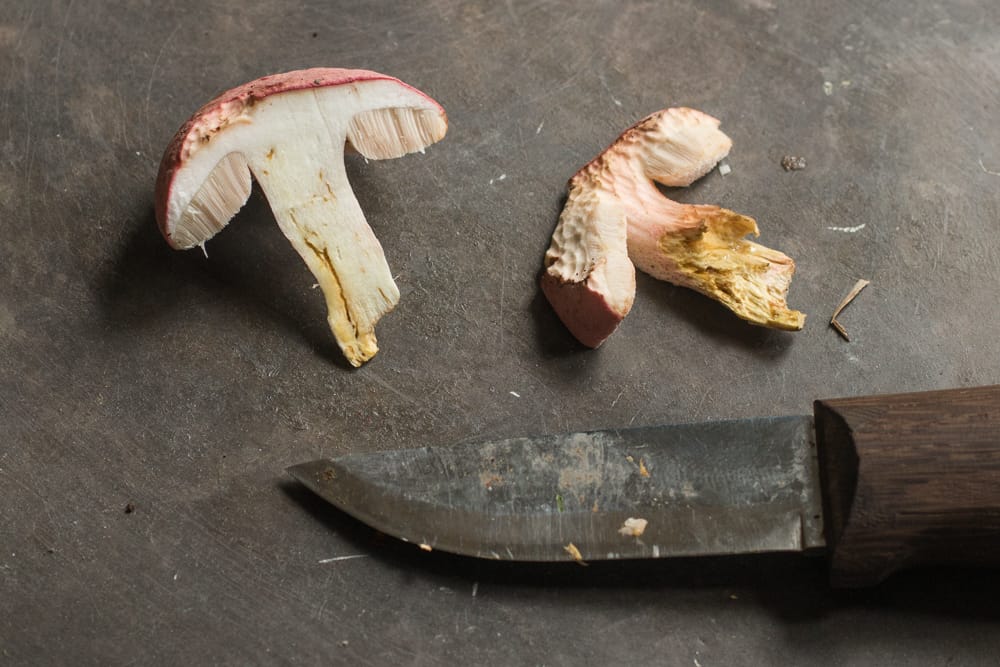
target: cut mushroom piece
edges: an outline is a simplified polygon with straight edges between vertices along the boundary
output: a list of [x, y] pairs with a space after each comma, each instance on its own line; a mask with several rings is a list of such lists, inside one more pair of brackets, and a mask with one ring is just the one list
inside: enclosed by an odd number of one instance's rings
[[679, 204], [663, 196], [652, 181], [668, 186], [687, 186], [711, 170], [729, 151], [732, 141], [718, 129], [719, 120], [693, 109], [675, 108], [654, 113], [625, 131], [612, 145], [571, 178], [569, 197], [546, 255], [542, 289], [559, 316], [578, 340], [591, 347], [598, 347], [614, 330], [632, 306], [635, 286], [633, 265], [659, 279], [698, 291], [719, 301], [750, 323], [795, 331], [803, 326], [804, 314], [788, 309], [785, 299], [795, 263], [784, 254], [744, 239], [747, 234], [758, 234], [756, 223], [750, 218], [713, 206]]
[[202, 245], [222, 229], [247, 201], [251, 188], [251, 173], [261, 186], [279, 226], [314, 275], [325, 296], [330, 328], [349, 362], [358, 367], [378, 352], [374, 328], [378, 320], [395, 306], [400, 297], [381, 246], [367, 222], [347, 179], [344, 162], [345, 145], [369, 159], [393, 158], [421, 150], [445, 136], [448, 120], [442, 107], [430, 97], [393, 77], [365, 70], [317, 68], [264, 77], [223, 93], [198, 110], [177, 132], [164, 154], [156, 184], [156, 217], [162, 233], [172, 248], [185, 249]]
[[606, 192], [571, 183], [569, 198], [561, 216], [545, 259], [547, 268], [541, 279], [541, 288], [561, 319], [582, 344], [596, 348], [612, 333], [631, 308], [635, 292], [635, 274], [632, 262], [628, 259], [625, 211], [617, 198]]
[[702, 205], [680, 205], [656, 194], [664, 201], [654, 217], [652, 207], [638, 211], [629, 220], [629, 253], [636, 266], [653, 277], [695, 290], [720, 302], [741, 318], [753, 324], [795, 332], [803, 327], [805, 314], [788, 308], [786, 298], [795, 266], [793, 260], [785, 254], [745, 239], [747, 234], [760, 235], [753, 219], [719, 207]]

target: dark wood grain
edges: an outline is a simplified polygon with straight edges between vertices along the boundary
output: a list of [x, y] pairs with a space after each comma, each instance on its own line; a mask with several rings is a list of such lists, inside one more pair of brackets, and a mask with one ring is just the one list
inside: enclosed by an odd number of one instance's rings
[[817, 401], [815, 409], [828, 543], [831, 551], [831, 581], [838, 586], [863, 586], [879, 582], [897, 569], [917, 564], [1000, 565], [1000, 386]]

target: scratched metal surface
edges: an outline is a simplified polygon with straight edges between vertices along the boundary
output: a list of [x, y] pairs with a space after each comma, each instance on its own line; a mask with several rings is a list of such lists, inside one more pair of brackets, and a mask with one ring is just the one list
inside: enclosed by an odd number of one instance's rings
[[[352, 454], [334, 459], [323, 458], [289, 467], [288, 474], [337, 508], [381, 532], [432, 550], [496, 560], [566, 562], [568, 542], [575, 547], [574, 557], [589, 563], [602, 560], [811, 551], [824, 546], [821, 521], [821, 505], [811, 417], [789, 416], [670, 425], [470, 442], [447, 447], [423, 447]], [[642, 518], [641, 539], [621, 539], [632, 532], [627, 522]]]
[[[460, 560], [382, 540], [289, 483], [283, 467], [320, 455], [683, 420], [803, 413], [813, 397], [1000, 382], [997, 299], [1000, 204], [1000, 6], [992, 0], [941, 3], [748, 0], [636, 2], [287, 2], [0, 1], [0, 662], [120, 664], [665, 664], [993, 664], [999, 648], [996, 575], [940, 572], [903, 574], [875, 592], [830, 593], [819, 561], [785, 557], [527, 568]], [[327, 333], [320, 295], [258, 195], [203, 255], [170, 251], [155, 231], [150, 199], [160, 153], [181, 121], [215, 92], [263, 74], [314, 65], [359, 66], [391, 73], [435, 96], [450, 113], [450, 135], [422, 156], [349, 165], [350, 178], [398, 278], [403, 301], [378, 327], [381, 353], [361, 370], [348, 370]], [[694, 294], [640, 277], [635, 307], [618, 332], [596, 353], [573, 344], [535, 288], [542, 257], [559, 212], [566, 179], [632, 121], [663, 106], [685, 104], [719, 116], [735, 144], [727, 177], [714, 172], [678, 198], [726, 205], [758, 219], [763, 241], [797, 258], [790, 302], [810, 315], [804, 332], [791, 334], [753, 329]], [[853, 338], [845, 343], [824, 322], [858, 277], [873, 283], [841, 318]], [[805, 156], [807, 169], [786, 174], [778, 164], [785, 154]]]

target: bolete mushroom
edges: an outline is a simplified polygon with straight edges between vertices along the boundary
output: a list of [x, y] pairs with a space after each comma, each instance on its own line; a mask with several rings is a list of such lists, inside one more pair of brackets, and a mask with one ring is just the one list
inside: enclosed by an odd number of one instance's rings
[[632, 307], [635, 291], [634, 266], [656, 278], [696, 290], [723, 303], [738, 316], [754, 324], [789, 330], [802, 329], [805, 315], [787, 308], [786, 297], [795, 263], [784, 254], [745, 239], [746, 234], [759, 235], [755, 220], [716, 206], [680, 204], [665, 197], [653, 183], [685, 187], [710, 171], [731, 149], [731, 140], [718, 129], [719, 120], [694, 109], [672, 108], [656, 112], [627, 129], [608, 148], [570, 178], [568, 198], [546, 255], [541, 288], [560, 318], [580, 342], [596, 349], [617, 327]]
[[199, 109], [177, 132], [163, 156], [156, 184], [156, 217], [163, 235], [173, 248], [186, 249], [201, 245], [218, 233], [246, 202], [251, 191], [251, 173], [261, 187], [281, 230], [305, 261], [323, 291], [328, 309], [328, 323], [349, 363], [358, 367], [378, 352], [374, 328], [379, 318], [394, 307], [400, 297], [380, 244], [367, 223], [346, 176], [344, 160], [345, 146], [370, 159], [394, 158], [420, 150], [444, 137], [448, 120], [442, 107], [430, 97], [393, 77], [366, 70], [316, 68], [263, 77], [223, 93]]

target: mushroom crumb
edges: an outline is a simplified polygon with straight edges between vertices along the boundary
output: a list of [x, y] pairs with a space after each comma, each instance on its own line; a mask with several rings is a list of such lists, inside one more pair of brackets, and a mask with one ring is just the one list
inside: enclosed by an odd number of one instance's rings
[[587, 564], [583, 559], [581, 553], [577, 547], [571, 542], [565, 546], [564, 549], [570, 556], [574, 561], [581, 565], [586, 566]]
[[637, 518], [628, 518], [618, 532], [623, 536], [628, 537], [640, 537], [644, 532], [648, 524], [647, 519]]
[[433, 549], [430, 544], [424, 543], [422, 543], [418, 545], [420, 549], [427, 552], [431, 552]]

